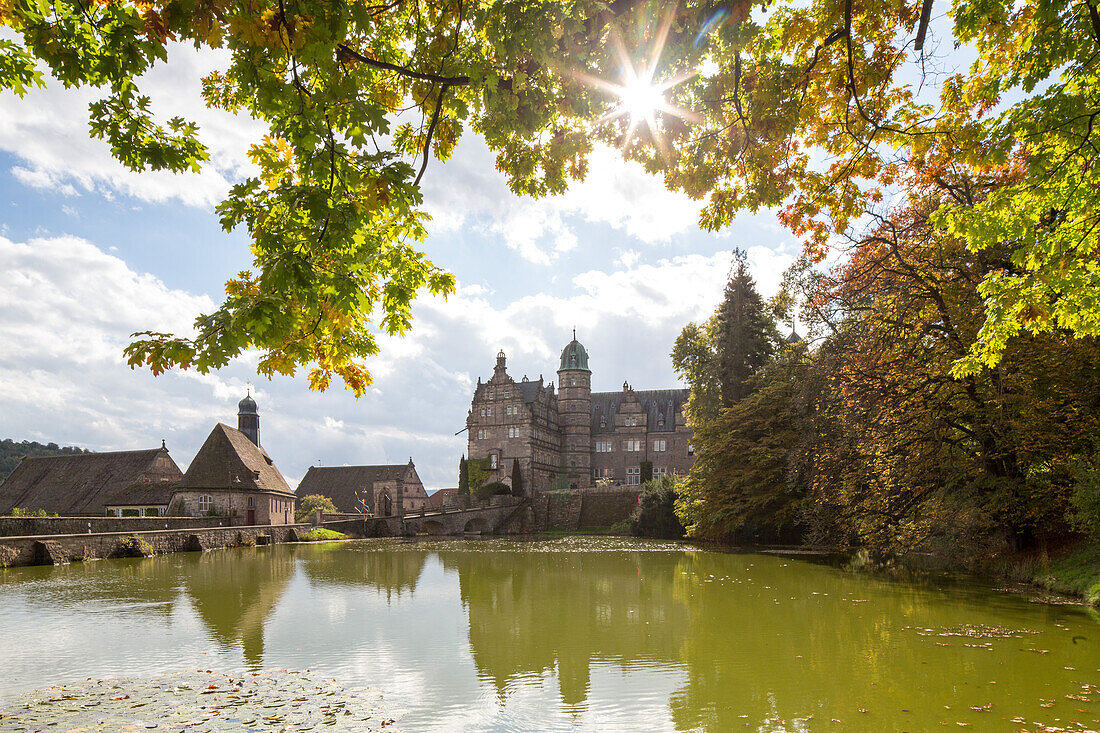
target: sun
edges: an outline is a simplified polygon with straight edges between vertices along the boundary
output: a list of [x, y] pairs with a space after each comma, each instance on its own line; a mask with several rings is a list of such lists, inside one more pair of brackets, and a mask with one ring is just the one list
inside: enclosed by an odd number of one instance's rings
[[665, 95], [669, 89], [695, 76], [695, 71], [682, 74], [657, 82], [654, 78], [666, 41], [672, 17], [671, 12], [661, 24], [654, 40], [648, 59], [635, 63], [627, 52], [621, 38], [616, 30], [612, 27], [611, 40], [619, 62], [621, 83], [616, 83], [581, 72], [575, 72], [575, 76], [585, 82], [602, 90], [615, 98], [616, 104], [611, 110], [596, 120], [596, 125], [620, 118], [628, 119], [627, 129], [622, 139], [623, 150], [629, 145], [643, 122], [662, 156], [666, 153], [659, 122], [659, 115], [673, 115], [685, 120], [696, 121], [700, 118], [694, 113], [670, 104]]
[[632, 121], [637, 122], [654, 117], [657, 111], [662, 111], [667, 105], [664, 96], [665, 89], [652, 83], [652, 75], [644, 73], [627, 79], [626, 83], [613, 92], [618, 95], [622, 111], [630, 115]]

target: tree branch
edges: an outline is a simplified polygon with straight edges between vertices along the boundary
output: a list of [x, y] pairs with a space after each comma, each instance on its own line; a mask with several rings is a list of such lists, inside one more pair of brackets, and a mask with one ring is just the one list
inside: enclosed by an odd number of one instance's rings
[[372, 67], [397, 73], [405, 77], [442, 84], [448, 87], [453, 86], [466, 86], [472, 81], [468, 75], [450, 76], [444, 76], [437, 74], [420, 72], [398, 65], [368, 57], [353, 49], [346, 44], [339, 44], [338, 51], [360, 62]]

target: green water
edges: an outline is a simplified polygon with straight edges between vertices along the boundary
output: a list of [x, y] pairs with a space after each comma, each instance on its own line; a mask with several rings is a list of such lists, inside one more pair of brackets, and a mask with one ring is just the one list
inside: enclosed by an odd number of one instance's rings
[[790, 557], [720, 553], [674, 544], [595, 538], [570, 538], [540, 542], [489, 541], [410, 543], [392, 540], [217, 551], [0, 571], [0, 701], [27, 690], [85, 677], [130, 677], [191, 668], [226, 670], [285, 668], [316, 670], [345, 684], [381, 689], [408, 731], [546, 731], [579, 729], [644, 731], [813, 730], [924, 731], [964, 723], [974, 730], [1100, 730], [1100, 638], [1097, 616], [1079, 607], [1042, 605], [977, 584], [884, 580]]

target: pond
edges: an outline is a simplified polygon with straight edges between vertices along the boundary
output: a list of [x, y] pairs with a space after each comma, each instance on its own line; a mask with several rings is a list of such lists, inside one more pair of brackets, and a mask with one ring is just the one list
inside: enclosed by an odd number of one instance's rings
[[681, 544], [605, 538], [568, 538], [539, 541], [496, 540], [416, 542], [386, 540], [226, 550], [0, 571], [0, 706], [26, 691], [76, 679], [151, 676], [185, 670], [309, 670], [349, 686], [377, 689], [405, 731], [643, 730], [647, 731], [812, 730], [922, 731], [959, 724], [983, 731], [1100, 730], [1100, 626], [1093, 611], [1074, 606], [1040, 604], [969, 581], [891, 581], [789, 556], [717, 552]]

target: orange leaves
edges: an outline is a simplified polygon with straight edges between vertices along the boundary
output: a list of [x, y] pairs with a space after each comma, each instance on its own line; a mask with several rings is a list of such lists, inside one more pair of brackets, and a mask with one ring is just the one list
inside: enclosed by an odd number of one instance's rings
[[148, 39], [163, 44], [170, 40], [176, 40], [175, 34], [170, 31], [163, 17], [157, 10], [152, 7], [147, 7], [141, 13], [145, 26], [145, 34]]

